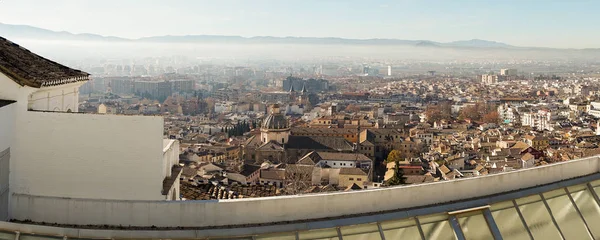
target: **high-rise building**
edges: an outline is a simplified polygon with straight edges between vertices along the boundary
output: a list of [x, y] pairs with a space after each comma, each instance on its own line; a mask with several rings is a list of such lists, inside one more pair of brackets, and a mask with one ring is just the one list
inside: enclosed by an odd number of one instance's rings
[[162, 81], [157, 83], [158, 86], [157, 93], [156, 97], [160, 100], [158, 101], [164, 101], [167, 97], [171, 96], [173, 91], [172, 84], [170, 81]]
[[500, 71], [500, 75], [503, 76], [507, 76], [512, 77], [517, 76], [517, 69], [501, 69]]
[[494, 74], [483, 74], [482, 76], [481, 74], [481, 79], [482, 83], [487, 84], [494, 84], [498, 82], [498, 76]]
[[175, 92], [191, 92], [195, 90], [195, 81], [193, 80], [187, 80], [183, 79], [185, 80], [174, 80], [170, 81], [172, 85], [172, 91]]
[[388, 66], [388, 68], [387, 75], [390, 76], [392, 75], [392, 70], [391, 66]]

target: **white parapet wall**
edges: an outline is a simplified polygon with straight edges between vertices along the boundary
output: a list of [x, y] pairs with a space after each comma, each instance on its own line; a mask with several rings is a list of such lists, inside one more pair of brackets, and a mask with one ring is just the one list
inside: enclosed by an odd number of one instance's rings
[[15, 114], [16, 104], [11, 104], [0, 107], [0, 220], [7, 220], [9, 213], [8, 211], [9, 207], [9, 195], [10, 193], [9, 188], [10, 152], [13, 140], [14, 140]]
[[16, 103], [13, 103], [0, 108], [0, 153], [6, 149], [11, 147], [14, 139], [15, 115]]
[[82, 225], [95, 225], [177, 227], [198, 227], [255, 224], [336, 217], [401, 209], [475, 198], [551, 183], [596, 173], [600, 170], [599, 158], [596, 156], [583, 159], [506, 173], [434, 183], [379, 189], [336, 193], [228, 200], [168, 202], [162, 201], [124, 201], [43, 197], [24, 194], [15, 194], [11, 203], [14, 219], [39, 222]]
[[20, 113], [17, 124], [17, 133], [11, 153], [11, 192], [18, 194], [75, 198], [130, 200], [160, 200], [165, 198], [161, 194], [163, 178], [163, 117], [103, 115], [29, 111]]

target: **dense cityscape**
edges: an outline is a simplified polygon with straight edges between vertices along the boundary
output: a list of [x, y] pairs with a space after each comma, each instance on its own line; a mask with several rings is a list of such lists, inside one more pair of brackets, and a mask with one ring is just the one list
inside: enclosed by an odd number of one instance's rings
[[375, 240], [408, 239], [435, 240], [531, 240], [600, 239], [600, 50], [594, 28], [600, 3], [589, 1], [362, 1], [274, 1], [200, 0], [146, 1], [2, 0], [0, 8], [0, 240], [92, 239], [121, 240], [133, 239], [272, 240]]
[[[577, 70], [525, 72], [521, 69], [540, 69], [557, 63], [506, 64], [511, 68], [486, 69], [485, 65], [468, 69], [451, 64], [422, 64], [426, 66], [368, 64], [354, 65], [337, 64], [326, 68], [321, 65], [266, 67], [237, 67], [226, 65], [199, 65], [179, 68], [148, 65], [106, 65], [90, 69], [98, 74], [80, 88], [80, 111], [104, 114], [160, 115], [165, 117], [164, 137], [181, 141], [182, 199], [198, 199], [236, 198], [377, 188], [400, 184], [415, 184], [480, 176], [556, 163], [598, 154], [600, 106], [598, 76], [593, 67]], [[274, 131], [283, 138], [269, 136]]]

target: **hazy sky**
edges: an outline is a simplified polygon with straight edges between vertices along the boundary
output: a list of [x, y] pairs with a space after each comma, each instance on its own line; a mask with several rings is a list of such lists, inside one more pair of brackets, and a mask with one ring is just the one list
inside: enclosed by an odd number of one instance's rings
[[481, 39], [504, 42], [512, 45], [571, 48], [600, 48], [600, 16], [597, 12], [600, 8], [600, 1], [595, 0], [427, 0], [214, 0], [30, 0], [0, 0], [0, 23], [31, 25], [58, 31], [67, 31], [77, 33], [93, 33], [132, 38], [161, 35], [186, 35], [201, 34], [214, 35], [323, 37], [420, 39], [446, 42], [458, 40]]

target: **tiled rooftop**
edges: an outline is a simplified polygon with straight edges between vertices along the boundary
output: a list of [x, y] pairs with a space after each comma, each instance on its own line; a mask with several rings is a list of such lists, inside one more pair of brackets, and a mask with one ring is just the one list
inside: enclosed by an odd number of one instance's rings
[[70, 68], [40, 56], [0, 36], [0, 72], [6, 75], [20, 85], [34, 87], [38, 88], [42, 86], [51, 85], [56, 85], [76, 81], [85, 81], [90, 74], [74, 69]]

